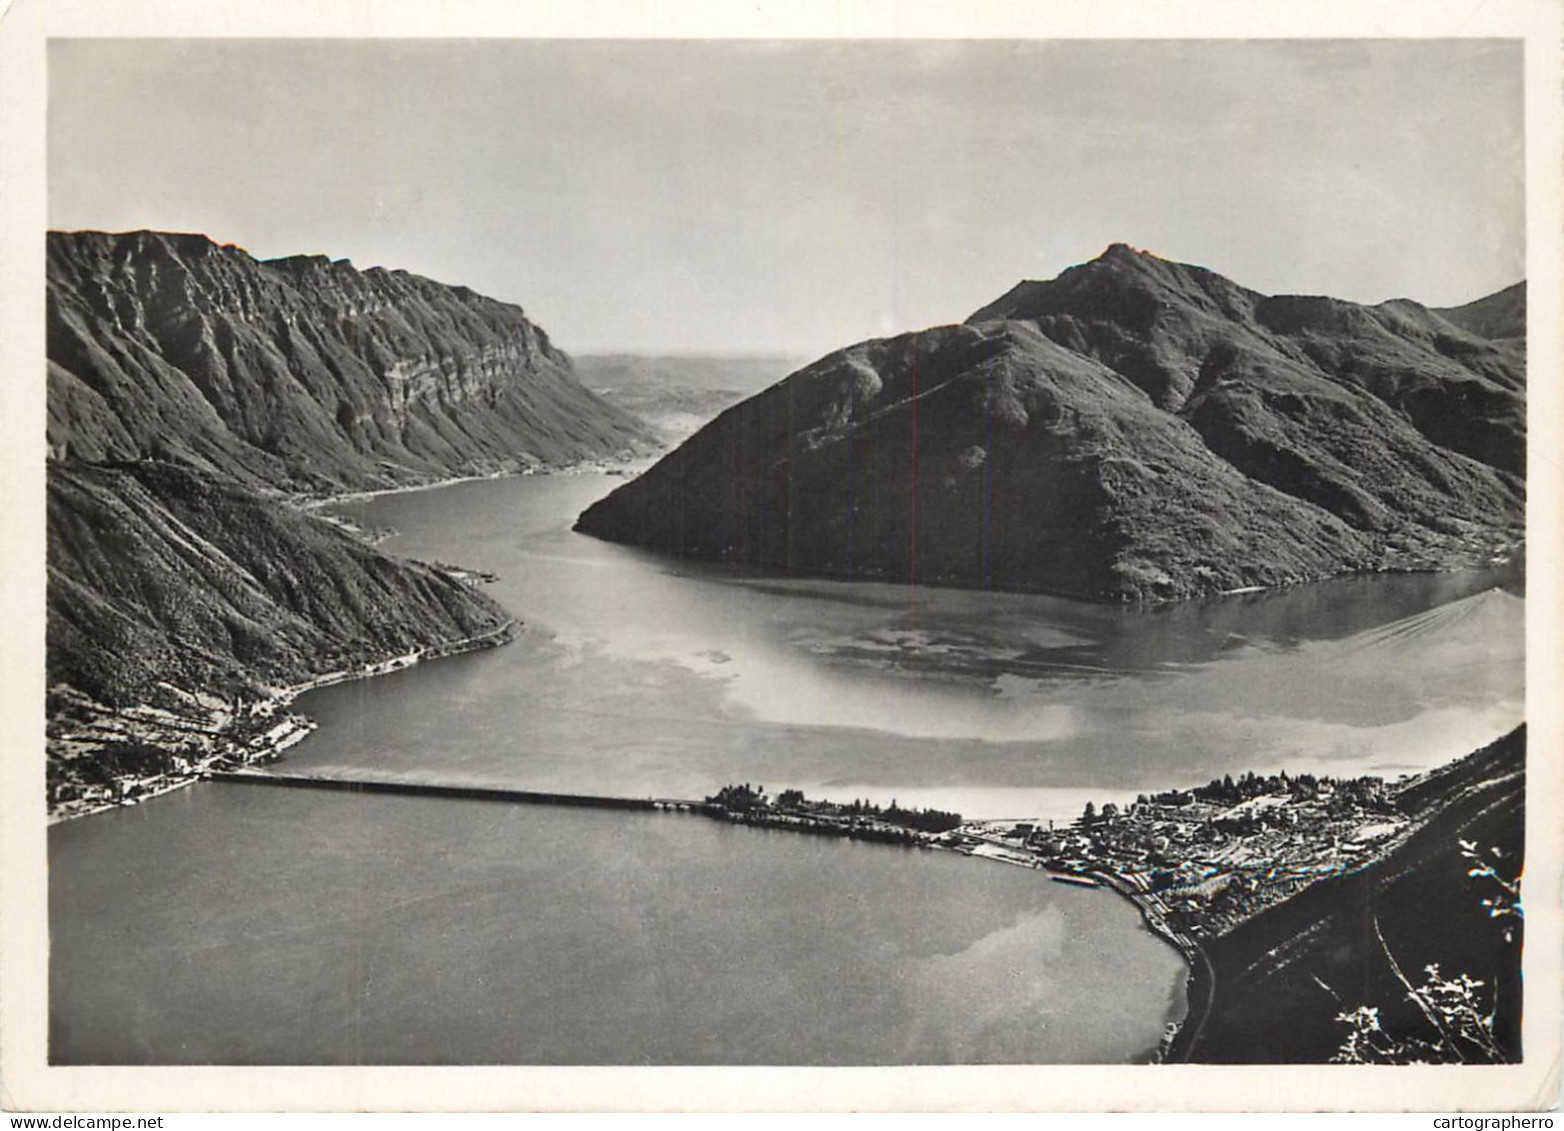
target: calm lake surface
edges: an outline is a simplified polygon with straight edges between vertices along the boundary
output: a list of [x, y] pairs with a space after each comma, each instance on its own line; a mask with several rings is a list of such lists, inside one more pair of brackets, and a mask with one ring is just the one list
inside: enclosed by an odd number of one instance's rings
[[[1183, 963], [1111, 892], [1070, 889], [1027, 870], [947, 855], [737, 828], [691, 817], [210, 784], [51, 829], [51, 1058], [61, 1063], [756, 1063], [1123, 1062], [1144, 1056], [1182, 1007]], [[386, 550], [497, 572], [489, 591], [526, 623], [513, 645], [309, 694], [298, 704], [322, 729], [288, 754], [290, 768], [328, 774], [625, 795], [703, 797], [728, 781], [958, 809], [967, 815], [1071, 817], [1082, 805], [1253, 768], [1395, 775], [1447, 761], [1495, 737], [1522, 719], [1523, 603], [1498, 574], [1423, 575], [1350, 581], [1150, 610], [1099, 608], [1051, 598], [734, 576], [571, 534], [572, 518], [618, 479], [560, 475], [462, 484], [339, 508], [363, 525], [397, 529]]]
[[514, 645], [324, 690], [299, 700], [322, 729], [289, 757], [318, 771], [633, 796], [702, 797], [733, 781], [845, 799], [860, 796], [954, 809], [970, 816], [1075, 816], [1086, 799], [1122, 799], [1148, 787], [1180, 787], [1248, 769], [1397, 774], [1444, 763], [1500, 735], [1522, 720], [1524, 604], [1495, 572], [1377, 577], [1151, 609], [1106, 608], [1055, 598], [858, 583], [748, 578], [595, 540], [568, 530], [575, 516], [619, 479], [564, 475], [471, 483], [391, 496], [341, 510], [364, 526], [399, 530], [382, 548], [406, 556], [460, 563], [500, 575], [488, 591], [526, 623]]
[[214, 784], [51, 829], [53, 953], [51, 1048], [56, 1061], [80, 1063], [857, 1064], [952, 1062], [1125, 1062], [1154, 1048], [1165, 1021], [1182, 1015], [1183, 963], [1113, 892], [1072, 890], [1025, 869], [948, 854], [733, 827], [703, 818]]

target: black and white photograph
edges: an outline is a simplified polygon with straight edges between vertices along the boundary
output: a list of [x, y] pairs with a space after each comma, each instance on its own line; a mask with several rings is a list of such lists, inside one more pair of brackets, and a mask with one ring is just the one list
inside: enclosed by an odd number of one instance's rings
[[[1532, 678], [1558, 639], [1527, 616], [1556, 606], [1557, 532], [1536, 532], [1537, 397], [1557, 395], [1557, 243], [1529, 242], [1528, 68], [1539, 45], [1520, 34], [1197, 35], [899, 34], [684, 34], [657, 35], [99, 34], [49, 35], [43, 54], [42, 225], [25, 273], [42, 353], [5, 380], [32, 388], [36, 413], [9, 416], [37, 512], [37, 641], [10, 678], [37, 689], [33, 771], [6, 804], [36, 831], [36, 1045], [42, 1074], [119, 1068], [1069, 1068], [1156, 1087], [1195, 1066], [1311, 1066], [1406, 1108], [1431, 1064], [1532, 1110], [1558, 1044], [1557, 713]], [[1022, 1088], [968, 1101], [993, 1108], [1051, 1104]], [[1334, 1107], [1329, 1088], [1256, 1105]], [[954, 1104], [930, 1091], [865, 1106]]]

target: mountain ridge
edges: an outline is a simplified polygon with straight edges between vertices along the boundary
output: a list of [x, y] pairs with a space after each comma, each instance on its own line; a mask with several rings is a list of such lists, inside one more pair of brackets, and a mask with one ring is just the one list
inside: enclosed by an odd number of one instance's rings
[[302, 682], [324, 670], [348, 668], [434, 642], [443, 643], [496, 630], [510, 618], [481, 592], [425, 564], [388, 557], [348, 532], [295, 508], [276, 505], [239, 485], [167, 463], [141, 461], [124, 464], [57, 464], [48, 470], [49, 684], [65, 683], [109, 707], [159, 701], [159, 683], [231, 696], [259, 697], [272, 687]]
[[251, 485], [314, 492], [404, 486], [447, 478], [612, 456], [646, 447], [651, 438], [640, 422], [586, 390], [574, 377], [569, 359], [518, 307], [400, 270], [356, 269], [346, 260], [311, 254], [262, 260], [201, 234], [144, 231], [48, 233], [49, 449], [54, 457], [92, 461], [163, 458], [225, 473]]
[[1116, 246], [1046, 283], [1024, 281], [959, 324], [855, 344], [827, 356], [723, 414], [646, 473], [585, 511], [576, 529], [609, 539], [758, 569], [1051, 592], [1100, 600], [1167, 599], [1365, 571], [1482, 564], [1520, 541], [1524, 494], [1524, 356], [1404, 299], [1370, 308], [1329, 298], [1261, 295], [1208, 270]]
[[1517, 342], [1523, 347], [1526, 334], [1527, 286], [1524, 280], [1497, 292], [1458, 307], [1438, 308], [1434, 312], [1471, 333], [1496, 341]]

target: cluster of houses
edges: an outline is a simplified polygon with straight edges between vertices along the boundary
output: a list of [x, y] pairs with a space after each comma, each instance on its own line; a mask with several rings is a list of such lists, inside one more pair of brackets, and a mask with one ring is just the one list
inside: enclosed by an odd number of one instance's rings
[[1135, 891], [1155, 895], [1157, 905], [1174, 914], [1195, 934], [1217, 935], [1323, 877], [1360, 867], [1377, 857], [1408, 828], [1384, 782], [1374, 777], [1342, 782], [1315, 779], [1255, 778], [1251, 775], [1241, 782], [1143, 797], [1122, 809], [1110, 803], [1058, 829], [1050, 822], [992, 822], [965, 826], [954, 834], [959, 842], [994, 845], [1004, 855], [1067, 874], [1113, 876]]
[[310, 733], [316, 724], [301, 716], [283, 711], [279, 699], [238, 701], [168, 689], [168, 706], [137, 705], [120, 709], [110, 708], [65, 685], [50, 690], [50, 721], [46, 743], [48, 807], [51, 819], [58, 820], [140, 800], [189, 783], [221, 765], [269, 760]]
[[333, 656], [328, 661], [344, 665], [304, 683], [255, 696], [226, 699], [202, 692], [190, 692], [165, 683], [158, 685], [159, 705], [141, 704], [123, 708], [109, 707], [64, 683], [49, 689], [46, 745], [48, 806], [51, 820], [60, 820], [120, 804], [134, 804], [145, 797], [184, 785], [221, 766], [273, 760], [316, 728], [315, 722], [285, 709], [301, 692], [341, 682], [403, 670], [425, 659], [489, 647], [511, 640], [519, 624], [512, 618], [468, 638], [431, 645], [373, 662], [359, 656]]

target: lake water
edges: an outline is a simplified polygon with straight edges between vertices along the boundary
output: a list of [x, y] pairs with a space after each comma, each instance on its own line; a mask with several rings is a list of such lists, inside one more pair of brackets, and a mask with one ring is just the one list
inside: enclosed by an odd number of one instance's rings
[[1440, 764], [1500, 735], [1522, 720], [1524, 601], [1499, 589], [1501, 573], [1381, 576], [1153, 609], [1111, 608], [1046, 597], [742, 576], [594, 540], [568, 530], [575, 515], [619, 481], [599, 476], [553, 476], [471, 483], [381, 498], [343, 510], [361, 524], [402, 532], [382, 545], [390, 552], [486, 569], [500, 576], [487, 590], [526, 624], [511, 646], [314, 693], [299, 702], [322, 726], [293, 756], [318, 771], [633, 796], [702, 797], [739, 780], [825, 796], [927, 804], [980, 816], [1074, 816], [1088, 797], [1100, 802], [1251, 769], [1395, 774]]
[[[1065, 888], [1032, 871], [946, 855], [723, 826], [700, 818], [210, 784], [51, 829], [51, 1058], [60, 1063], [763, 1063], [1123, 1062], [1143, 1057], [1182, 1007], [1183, 964], [1113, 893]], [[1153, 610], [1101, 608], [1050, 598], [746, 577], [597, 542], [569, 532], [571, 519], [617, 479], [553, 475], [465, 484], [342, 508], [363, 525], [398, 529], [387, 550], [495, 571], [491, 593], [526, 622], [513, 645], [313, 693], [299, 702], [322, 729], [288, 754], [290, 767], [318, 773], [643, 796], [703, 796], [729, 781], [955, 808], [969, 815], [1071, 816], [1081, 805], [1253, 768], [1394, 774], [1444, 762], [1506, 731], [1522, 717], [1523, 601], [1481, 573], [1374, 578]]]
[[979, 1062], [1122, 1062], [1150, 1052], [1167, 1020], [1182, 1015], [1183, 963], [1113, 892], [1067, 889], [1030, 870], [948, 854], [734, 827], [707, 818], [212, 784], [51, 830], [52, 904], [51, 1055], [63, 1063], [840, 1064]]

